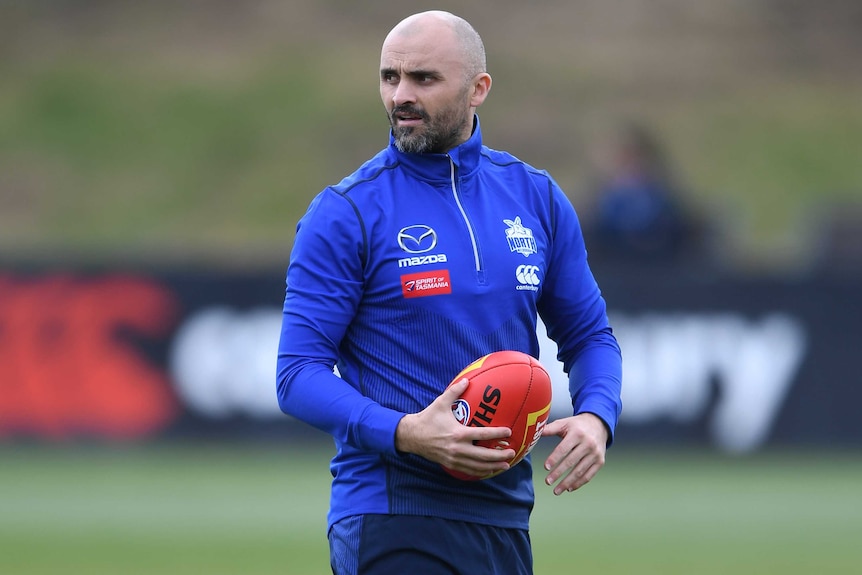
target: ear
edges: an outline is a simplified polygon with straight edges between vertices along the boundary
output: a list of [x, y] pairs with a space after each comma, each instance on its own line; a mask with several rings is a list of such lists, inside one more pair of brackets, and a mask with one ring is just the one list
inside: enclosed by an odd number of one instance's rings
[[480, 73], [473, 80], [472, 89], [473, 87], [470, 103], [470, 107], [477, 108], [482, 104], [486, 98], [490, 90], [492, 82], [491, 76], [486, 73]]

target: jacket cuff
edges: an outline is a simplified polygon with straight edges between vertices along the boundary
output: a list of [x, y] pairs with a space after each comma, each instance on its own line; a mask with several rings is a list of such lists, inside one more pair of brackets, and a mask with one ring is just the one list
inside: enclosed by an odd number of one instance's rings
[[396, 455], [395, 442], [395, 434], [398, 424], [405, 414], [376, 404], [368, 404], [359, 416], [356, 428], [357, 434], [357, 445], [364, 450], [388, 454]]

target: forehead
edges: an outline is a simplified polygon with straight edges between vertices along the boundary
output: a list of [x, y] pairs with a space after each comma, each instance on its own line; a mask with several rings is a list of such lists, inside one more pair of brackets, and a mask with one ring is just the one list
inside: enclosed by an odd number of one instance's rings
[[434, 70], [443, 73], [459, 71], [463, 68], [463, 59], [460, 55], [457, 42], [450, 30], [443, 28], [424, 28], [420, 30], [409, 30], [405, 32], [393, 32], [385, 39], [381, 52], [380, 69], [409, 70]]

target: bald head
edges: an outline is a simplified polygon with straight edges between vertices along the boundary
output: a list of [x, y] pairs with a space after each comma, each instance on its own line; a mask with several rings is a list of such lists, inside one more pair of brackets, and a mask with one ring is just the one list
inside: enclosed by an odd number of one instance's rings
[[449, 12], [434, 10], [419, 13], [409, 16], [397, 24], [389, 34], [384, 42], [384, 48], [394, 41], [427, 36], [436, 38], [438, 42], [447, 41], [454, 49], [454, 55], [460, 62], [464, 69], [465, 78], [469, 80], [478, 74], [486, 72], [486, 56], [483, 42], [474, 28], [465, 20]]
[[403, 152], [420, 153], [443, 153], [469, 139], [472, 134], [474, 111], [486, 99], [492, 80], [485, 70], [485, 54], [482, 42], [475, 30], [464, 20], [447, 12], [432, 11], [413, 15], [400, 22], [387, 36], [382, 46], [380, 68], [380, 94], [391, 124], [396, 146]]

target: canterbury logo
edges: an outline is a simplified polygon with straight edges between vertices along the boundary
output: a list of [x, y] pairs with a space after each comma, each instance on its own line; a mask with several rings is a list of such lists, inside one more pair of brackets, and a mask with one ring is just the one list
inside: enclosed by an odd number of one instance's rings
[[538, 275], [539, 271], [539, 267], [534, 265], [519, 265], [516, 270], [516, 275], [517, 281], [522, 285], [518, 287], [523, 289], [525, 285], [527, 289], [534, 288], [539, 285], [540, 281]]
[[430, 251], [436, 247], [437, 243], [437, 235], [434, 229], [426, 225], [413, 225], [402, 228], [399, 232], [397, 238], [398, 244], [401, 249], [407, 253], [416, 254], [424, 253]]

